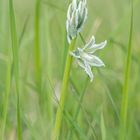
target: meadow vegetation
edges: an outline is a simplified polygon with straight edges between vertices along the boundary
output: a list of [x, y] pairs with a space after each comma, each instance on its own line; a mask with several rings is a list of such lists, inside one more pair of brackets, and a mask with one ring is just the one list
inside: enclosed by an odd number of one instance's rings
[[[83, 28], [79, 35], [69, 44], [67, 38], [66, 26], [67, 14], [67, 10], [71, 0], [0, 0], [0, 140], [77, 140], [140, 140], [140, 56], [140, 25], [140, 20], [139, 16], [140, 10], [140, 0], [87, 0], [88, 16]], [[77, 64], [75, 60], [68, 52], [74, 49], [83, 47], [90, 39], [94, 35], [97, 43], [107, 40], [106, 47], [102, 50], [94, 53], [101, 58], [106, 66], [101, 68], [91, 67], [95, 77], [92, 82], [87, 74]], [[60, 100], [61, 92], [63, 95], [62, 103]]]

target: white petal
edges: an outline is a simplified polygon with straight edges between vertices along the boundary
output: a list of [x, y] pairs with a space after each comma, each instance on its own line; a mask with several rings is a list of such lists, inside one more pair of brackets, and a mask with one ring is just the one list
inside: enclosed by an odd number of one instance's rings
[[82, 1], [80, 1], [78, 5], [78, 10], [81, 11], [82, 9]]
[[95, 43], [95, 37], [93, 35], [88, 43], [87, 43], [83, 49], [84, 50], [92, 47]]
[[85, 71], [88, 75], [90, 78], [91, 83], [92, 82], [94, 77], [90, 66], [85, 60]]
[[75, 25], [75, 21], [76, 11], [73, 11], [72, 14], [70, 21], [71, 26], [72, 25]]
[[73, 9], [76, 9], [77, 7], [77, 0], [73, 0], [72, 3]]
[[88, 61], [92, 61], [93, 57], [94, 56], [85, 52], [81, 52], [81, 58], [84, 60]]
[[79, 20], [77, 28], [78, 32], [77, 30], [78, 33], [81, 32], [84, 26], [84, 24], [87, 18], [87, 12], [86, 8], [81, 11], [79, 11]]
[[84, 21], [85, 22], [87, 18], [88, 13], [88, 9], [86, 8], [85, 8]]
[[72, 29], [70, 29], [69, 20], [66, 21], [66, 25], [67, 37], [68, 42], [70, 45], [71, 39], [70, 35], [71, 37], [70, 33], [71, 35], [70, 31], [71, 32], [70, 30]]
[[66, 24], [66, 30], [68, 34], [69, 31], [69, 21], [67, 19]]
[[83, 2], [86, 6], [87, 3], [87, 0], [83, 0]]
[[67, 39], [69, 44], [71, 43], [71, 39], [69, 35], [67, 35]]
[[90, 65], [98, 67], [105, 66], [105, 65], [101, 59], [96, 56], [92, 55], [92, 59], [88, 59], [87, 61]]
[[72, 12], [72, 4], [70, 4], [68, 8], [67, 17], [68, 20], [70, 20]]
[[85, 71], [85, 66], [84, 62], [80, 59], [78, 59], [78, 63], [82, 69], [83, 68]]
[[76, 12], [75, 10], [72, 14], [71, 20], [69, 22], [69, 32], [70, 36], [74, 39], [77, 35], [76, 21]]
[[77, 27], [78, 26], [79, 14], [77, 9], [76, 11], [75, 22], [76, 22], [75, 26]]
[[88, 54], [89, 53], [93, 53], [97, 50], [103, 49], [106, 45], [107, 43], [107, 41], [105, 41], [99, 44], [94, 44], [90, 47], [87, 49]]
[[85, 61], [85, 62], [79, 59], [78, 60], [78, 64], [79, 64], [81, 68], [83, 68], [89, 77], [90, 77], [90, 80], [92, 83], [94, 76], [91, 69], [90, 65]]

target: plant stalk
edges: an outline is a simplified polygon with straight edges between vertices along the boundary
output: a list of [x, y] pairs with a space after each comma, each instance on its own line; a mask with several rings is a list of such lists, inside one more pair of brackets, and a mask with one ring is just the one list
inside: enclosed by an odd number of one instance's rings
[[4, 101], [3, 108], [2, 116], [3, 118], [2, 117], [1, 128], [1, 133], [0, 131], [1, 135], [0, 134], [1, 138], [0, 136], [1, 140], [4, 140], [5, 129], [6, 125], [7, 116], [8, 112], [9, 98], [10, 91], [11, 79], [11, 65], [10, 61], [7, 61], [7, 67], [6, 82], [6, 88]]
[[69, 49], [67, 55], [66, 63], [64, 73], [62, 87], [60, 96], [60, 100], [57, 110], [55, 124], [54, 130], [52, 138], [54, 140], [58, 140], [59, 138], [61, 126], [63, 115], [64, 108], [66, 100], [67, 91], [68, 83], [70, 75], [70, 71], [73, 58], [69, 53], [70, 52], [73, 50], [76, 42], [76, 38], [75, 40], [74, 38], [69, 46]]
[[17, 100], [17, 134], [18, 140], [22, 140], [21, 125], [20, 110], [20, 100], [19, 96], [20, 92], [20, 88], [19, 85], [20, 87], [19, 78], [19, 53], [18, 55], [19, 47], [18, 42], [16, 29], [16, 25], [14, 11], [13, 4], [13, 0], [9, 0], [9, 4], [10, 24], [11, 33], [12, 49], [13, 56], [14, 72], [15, 84], [16, 88]]
[[127, 56], [126, 65], [124, 79], [124, 84], [122, 94], [121, 112], [120, 115], [120, 140], [126, 140], [126, 134], [127, 126], [127, 122], [128, 106], [128, 98], [129, 94], [128, 94], [130, 75], [131, 63], [132, 47], [132, 40], [133, 24], [133, 0], [131, 0], [131, 16], [130, 31], [129, 39], [128, 48]]
[[34, 41], [35, 45], [34, 43], [35, 47], [34, 45], [35, 49], [35, 67], [36, 65], [35, 71], [36, 79], [36, 83], [38, 86], [39, 87], [38, 90], [40, 93], [41, 85], [41, 63], [40, 48], [40, 35], [39, 37], [40, 33], [39, 31], [40, 21], [40, 0], [36, 0], [35, 15], [35, 22], [34, 26], [35, 34], [35, 41], [34, 39], [35, 43]]

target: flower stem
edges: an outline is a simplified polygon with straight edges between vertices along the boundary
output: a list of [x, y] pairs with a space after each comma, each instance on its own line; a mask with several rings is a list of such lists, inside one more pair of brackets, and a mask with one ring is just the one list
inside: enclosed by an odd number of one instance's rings
[[131, 0], [132, 4], [131, 2], [131, 16], [130, 31], [129, 39], [128, 50], [127, 55], [126, 66], [124, 78], [124, 83], [122, 95], [121, 113], [120, 116], [120, 140], [125, 140], [126, 138], [127, 121], [127, 116], [128, 112], [127, 114], [128, 106], [128, 90], [130, 75], [129, 77], [130, 73], [131, 63], [132, 45], [132, 40], [133, 24], [133, 0]]
[[57, 110], [55, 124], [54, 132], [52, 138], [53, 140], [57, 140], [59, 139], [61, 124], [63, 116], [63, 112], [66, 99], [67, 91], [66, 93], [68, 85], [68, 84], [70, 73], [71, 66], [72, 62], [72, 57], [73, 56], [69, 55], [69, 52], [73, 50], [76, 42], [76, 38], [75, 40], [74, 38], [69, 46], [69, 50], [68, 50], [66, 62], [65, 69], [64, 73], [62, 86], [59, 105]]

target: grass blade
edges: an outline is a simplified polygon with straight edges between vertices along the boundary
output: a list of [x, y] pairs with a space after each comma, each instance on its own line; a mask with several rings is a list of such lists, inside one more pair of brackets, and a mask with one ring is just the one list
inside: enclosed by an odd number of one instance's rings
[[9, 60], [7, 63], [7, 67], [6, 82], [6, 88], [4, 101], [3, 104], [4, 102], [3, 107], [3, 111], [2, 116], [3, 116], [1, 124], [1, 130], [0, 134], [1, 138], [0, 136], [1, 140], [4, 140], [5, 129], [6, 125], [7, 114], [8, 110], [9, 98], [10, 91], [11, 79], [11, 64]]
[[40, 0], [36, 0], [36, 4], [35, 15], [35, 23], [34, 27], [35, 33], [35, 41], [34, 39], [35, 43], [34, 41], [35, 45], [34, 43], [35, 47], [34, 45], [35, 49], [35, 64], [36, 68], [35, 69], [36, 81], [39, 88], [40, 88], [41, 84], [41, 63], [40, 48], [40, 43], [39, 34], [40, 36], [39, 32], [40, 20]]
[[27, 25], [29, 21], [29, 15], [28, 15], [25, 20], [21, 34], [19, 38], [19, 46], [21, 46], [23, 37], [24, 37], [26, 29], [27, 29]]
[[13, 4], [13, 0], [9, 0], [9, 4], [10, 24], [11, 33], [12, 47], [13, 58], [14, 68], [14, 76], [16, 89], [17, 99], [17, 130], [18, 140], [22, 140], [21, 127], [20, 111], [20, 101], [19, 96], [20, 92], [19, 89], [20, 91], [19, 78], [19, 57], [18, 52], [19, 48], [17, 36], [16, 27], [15, 18]]
[[130, 74], [131, 62], [132, 46], [132, 40], [133, 24], [133, 0], [131, 0], [131, 16], [130, 31], [129, 39], [128, 48], [127, 56], [126, 65], [124, 77], [124, 84], [122, 94], [121, 112], [120, 117], [120, 140], [125, 140], [126, 138], [127, 122], [127, 116], [128, 112], [127, 114], [128, 106], [128, 96], [129, 84]]
[[102, 111], [101, 116], [101, 128], [102, 140], [106, 140], [106, 130], [104, 118], [103, 113]]
[[[117, 41], [112, 38], [111, 37], [110, 42], [118, 46], [119, 48], [120, 46], [120, 48], [123, 52], [124, 53], [126, 54], [127, 53], [127, 49], [126, 49], [125, 45], [120, 42]], [[136, 57], [133, 53], [131, 57], [132, 59], [132, 60], [138, 64], [139, 64], [139, 61], [137, 57]]]

